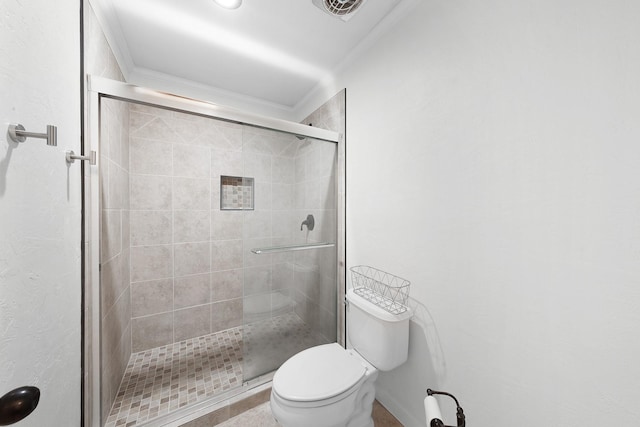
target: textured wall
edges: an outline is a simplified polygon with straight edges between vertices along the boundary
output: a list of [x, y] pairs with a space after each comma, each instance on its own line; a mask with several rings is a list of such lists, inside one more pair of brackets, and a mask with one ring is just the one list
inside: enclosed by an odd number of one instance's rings
[[[34, 385], [40, 388], [42, 393], [38, 409], [19, 426], [80, 426], [81, 352], [81, 266], [80, 233], [81, 216], [80, 163], [69, 166], [65, 163], [65, 150], [80, 151], [80, 101], [79, 2], [23, 2], [8, 0], [0, 3], [0, 53], [5, 60], [0, 67], [0, 121], [2, 125], [0, 145], [0, 395], [19, 386]], [[47, 146], [43, 140], [31, 138], [20, 144], [10, 142], [6, 133], [8, 123], [24, 124], [27, 131], [43, 132], [49, 123], [58, 127], [58, 147]]]
[[438, 387], [456, 393], [473, 425], [534, 427], [542, 425], [593, 426], [595, 414], [609, 425], [634, 426], [640, 423], [638, 407], [640, 308], [638, 251], [640, 239], [640, 190], [638, 186], [640, 93], [640, 53], [634, 41], [640, 39], [640, 6], [635, 2], [608, 1], [522, 2], [491, 0], [485, 2], [425, 0], [366, 52], [355, 59], [335, 81], [348, 91], [347, 203], [348, 263], [369, 263], [409, 279], [419, 312], [412, 327], [409, 363], [379, 378], [379, 398], [408, 426], [425, 425], [422, 403], [426, 387]]

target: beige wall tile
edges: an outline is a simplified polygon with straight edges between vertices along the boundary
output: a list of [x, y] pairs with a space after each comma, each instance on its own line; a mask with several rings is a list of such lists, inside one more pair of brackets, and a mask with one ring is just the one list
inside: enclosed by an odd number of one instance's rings
[[272, 186], [272, 206], [271, 204], [273, 210], [290, 210], [294, 208], [294, 202], [295, 190], [293, 184], [289, 184], [274, 183]]
[[272, 266], [259, 266], [261, 267], [244, 268], [244, 296], [267, 292], [271, 290], [272, 276]]
[[243, 248], [244, 258], [244, 267], [251, 267], [267, 265], [272, 265], [273, 254], [262, 254], [258, 255], [251, 252], [251, 249], [258, 248], [268, 247], [272, 246], [274, 242], [271, 238], [262, 238], [260, 239], [245, 239]]
[[173, 313], [169, 312], [145, 317], [135, 318], [131, 320], [132, 328], [132, 351], [136, 352], [168, 344], [173, 342]]
[[164, 176], [134, 175], [131, 176], [131, 199], [130, 206], [132, 210], [171, 210], [172, 206], [172, 178]]
[[286, 210], [280, 211], [275, 209], [272, 213], [272, 234], [274, 238], [283, 238], [288, 244], [293, 242], [295, 238], [303, 237], [307, 230], [306, 226], [301, 232], [300, 228], [301, 224], [306, 218], [306, 214], [296, 211]]
[[117, 255], [108, 261], [102, 264], [100, 274], [100, 289], [101, 305], [103, 313], [108, 312], [121, 294], [130, 284], [123, 280], [123, 259], [121, 255]]
[[174, 296], [173, 281], [171, 278], [145, 282], [137, 282], [131, 284], [131, 301], [132, 317], [137, 317], [166, 312], [173, 310], [173, 298]]
[[248, 177], [252, 177], [258, 182], [271, 182], [272, 175], [271, 166], [271, 156], [251, 153], [244, 153], [244, 176]]
[[210, 196], [211, 179], [180, 178], [173, 178], [173, 198], [174, 196], [173, 208], [177, 210], [211, 210], [209, 194]]
[[174, 145], [173, 158], [173, 171], [174, 176], [181, 177], [202, 178], [207, 179], [211, 179], [211, 150], [207, 147], [188, 145]]
[[209, 304], [174, 311], [174, 324], [175, 342], [200, 336], [205, 335], [210, 333], [210, 316], [211, 310]]
[[243, 226], [243, 234], [246, 239], [267, 238], [272, 237], [271, 211], [251, 211], [243, 212], [243, 217], [244, 221]]
[[243, 176], [243, 166], [242, 151], [231, 151], [217, 150], [213, 149], [211, 156], [211, 172], [212, 178], [218, 178], [222, 175], [231, 176]]
[[131, 228], [130, 230], [131, 216], [130, 212], [127, 208], [127, 210], [122, 210], [122, 245], [123, 251], [129, 249], [131, 244]]
[[210, 303], [210, 285], [211, 281], [210, 274], [207, 273], [176, 278], [174, 292], [175, 300], [174, 304], [175, 309], [179, 309], [199, 305]]
[[294, 278], [293, 263], [279, 263], [273, 265], [272, 290], [289, 289], [293, 287], [294, 282]]
[[[133, 138], [141, 138], [167, 142], [173, 143], [182, 139], [168, 126], [163, 117], [155, 117], [148, 122], [144, 123], [141, 127], [132, 129], [130, 136]], [[162, 110], [156, 108], [153, 112], [154, 115], [162, 114]]]
[[221, 150], [238, 151], [242, 150], [243, 140], [243, 130], [241, 125], [222, 122], [218, 121], [208, 120], [203, 128], [201, 133], [196, 140], [197, 143], [209, 146], [215, 149]]
[[122, 248], [122, 233], [121, 210], [107, 209], [102, 211], [101, 251], [100, 257], [102, 262], [105, 262], [121, 252]]
[[294, 183], [299, 183], [305, 181], [307, 176], [306, 169], [306, 156], [299, 154], [294, 160]]
[[221, 183], [220, 176], [214, 176], [211, 181], [211, 192], [210, 205], [212, 210], [219, 210], [221, 205], [220, 196], [220, 187]]
[[243, 244], [242, 240], [227, 240], [225, 241], [215, 241], [211, 242], [211, 271], [218, 271], [242, 268], [243, 264]]
[[173, 249], [172, 245], [160, 245], [158, 246], [143, 246], [131, 248], [131, 278], [132, 282], [137, 282], [173, 277]]
[[231, 299], [240, 298], [243, 296], [243, 269], [238, 269], [234, 270], [231, 270], [215, 272], [211, 273], [211, 301], [214, 302]]
[[241, 325], [243, 320], [243, 302], [242, 298], [212, 303], [211, 306], [211, 332], [215, 332], [227, 329]]
[[281, 157], [273, 157], [272, 172], [272, 182], [275, 183], [291, 184], [294, 182], [295, 172], [295, 161], [293, 158]]
[[135, 138], [131, 138], [130, 157], [131, 173], [135, 174], [156, 175], [172, 176], [172, 159], [173, 145], [170, 143], [159, 141]]
[[272, 209], [272, 184], [269, 182], [254, 182], [254, 209], [257, 211], [268, 211]]
[[132, 104], [130, 111], [129, 117], [130, 123], [130, 138], [132, 133], [136, 130], [141, 128], [156, 118], [151, 112], [147, 110], [143, 111], [136, 111], [136, 109], [143, 106]]
[[172, 244], [172, 211], [139, 211], [135, 210], [130, 212], [131, 220], [131, 245], [136, 246]]
[[103, 314], [103, 319], [101, 324], [102, 352], [103, 355], [111, 355], [113, 351], [117, 346], [130, 323], [131, 318], [130, 294], [128, 289], [123, 292], [109, 311]]
[[210, 250], [210, 246], [209, 242], [202, 242], [198, 243], [183, 243], [174, 245], [175, 269], [175, 276], [183, 276], [204, 273], [208, 273], [211, 269], [210, 265], [211, 261]]
[[128, 174], [119, 166], [111, 160], [109, 160], [108, 179], [108, 183], [107, 187], [109, 192], [108, 203], [102, 207], [113, 209], [122, 209], [125, 205], [128, 198], [128, 188], [127, 184]]
[[294, 305], [290, 290], [278, 290], [280, 291], [271, 292], [271, 317], [275, 317], [280, 316], [293, 311]]
[[254, 295], [243, 297], [243, 315], [245, 324], [253, 322], [262, 321], [271, 317], [271, 297], [269, 293], [268, 293]]
[[223, 240], [240, 239], [242, 238], [243, 222], [242, 212], [238, 211], [221, 211], [214, 206], [214, 208], [211, 212], [211, 240]]
[[173, 241], [176, 243], [209, 241], [210, 235], [211, 211], [207, 210], [175, 210], [173, 213]]
[[120, 256], [122, 260], [122, 284], [123, 288], [125, 287], [129, 287], [131, 282], [131, 275], [130, 277], [131, 270], [131, 266], [130, 259], [131, 261], [130, 252], [131, 252], [130, 248], [125, 248]]

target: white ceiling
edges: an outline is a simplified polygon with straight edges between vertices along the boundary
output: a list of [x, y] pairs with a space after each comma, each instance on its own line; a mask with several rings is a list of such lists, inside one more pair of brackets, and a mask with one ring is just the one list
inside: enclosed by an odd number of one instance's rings
[[366, 0], [347, 23], [320, 10], [309, 0], [245, 0], [238, 10], [225, 10], [210, 0], [90, 0], [128, 82], [163, 89], [170, 88], [177, 93], [192, 96], [195, 90], [227, 100], [233, 98], [265, 105], [291, 112], [322, 80], [330, 78], [332, 71], [404, 0]]

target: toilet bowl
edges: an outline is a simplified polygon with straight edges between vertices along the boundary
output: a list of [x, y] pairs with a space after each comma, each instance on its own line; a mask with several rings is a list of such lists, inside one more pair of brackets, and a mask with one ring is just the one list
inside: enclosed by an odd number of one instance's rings
[[371, 418], [371, 409], [375, 395], [374, 384], [379, 371], [369, 363], [353, 349], [347, 350], [335, 343], [318, 346], [302, 351], [284, 363], [274, 376], [272, 385], [271, 406], [274, 417], [284, 426], [327, 427], [366, 427], [373, 426]]
[[347, 294], [347, 333], [354, 348], [346, 349], [337, 343], [327, 344], [310, 348], [295, 355], [285, 362], [275, 373], [272, 384], [271, 407], [273, 415], [283, 427], [373, 427], [372, 406], [375, 396], [375, 382], [379, 370], [390, 370], [406, 362], [408, 351], [408, 323], [412, 314], [409, 309], [401, 315], [393, 315], [357, 295], [351, 289]]

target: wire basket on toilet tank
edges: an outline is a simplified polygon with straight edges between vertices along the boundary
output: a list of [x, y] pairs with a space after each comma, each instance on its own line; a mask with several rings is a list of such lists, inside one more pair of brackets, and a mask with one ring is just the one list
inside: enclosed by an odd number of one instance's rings
[[408, 280], [369, 266], [359, 265], [350, 268], [352, 275], [352, 286], [355, 293], [365, 299], [393, 314], [400, 314], [406, 311], [409, 294], [410, 284]]

